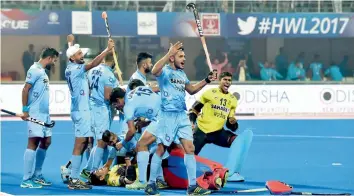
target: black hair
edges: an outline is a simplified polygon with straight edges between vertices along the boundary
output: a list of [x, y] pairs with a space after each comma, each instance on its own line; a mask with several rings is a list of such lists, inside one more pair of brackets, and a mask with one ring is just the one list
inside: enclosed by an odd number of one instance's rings
[[[177, 50], [181, 51], [184, 51], [184, 47], [181, 47]], [[168, 50], [169, 52], [169, 49]]]
[[143, 60], [154, 57], [149, 53], [146, 52], [142, 52], [137, 55], [137, 60], [136, 62], [139, 68], [140, 68], [140, 64]]
[[131, 90], [133, 90], [137, 87], [141, 86], [145, 86], [143, 82], [141, 80], [137, 79], [133, 79], [128, 85], [128, 88]]
[[126, 93], [125, 90], [119, 87], [117, 87], [113, 89], [110, 96], [110, 103], [116, 102], [117, 98], [124, 98]]
[[232, 74], [229, 72], [222, 72], [219, 77], [220, 80], [225, 77], [231, 77], [232, 79]]
[[103, 132], [102, 136], [102, 140], [107, 143], [110, 141], [110, 138], [112, 134], [111, 133], [109, 130], [107, 130]]
[[95, 186], [100, 186], [107, 185], [107, 180], [106, 182], [105, 177], [102, 181], [96, 174], [96, 171], [95, 171], [91, 173], [89, 177], [91, 184]]
[[41, 59], [44, 59], [48, 57], [53, 57], [51, 58], [58, 57], [59, 55], [59, 53], [56, 49], [52, 48], [47, 48], [43, 49], [43, 50], [40, 56]]

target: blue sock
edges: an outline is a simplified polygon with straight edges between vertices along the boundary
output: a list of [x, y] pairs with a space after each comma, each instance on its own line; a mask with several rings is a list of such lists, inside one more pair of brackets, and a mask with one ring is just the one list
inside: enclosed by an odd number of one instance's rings
[[163, 169], [161, 164], [158, 171], [157, 179], [162, 180], [160, 181], [165, 181], [163, 174]]
[[38, 148], [36, 152], [36, 156], [35, 169], [34, 176], [40, 176], [42, 171], [42, 167], [46, 156], [46, 150], [41, 148]]
[[107, 161], [109, 155], [109, 151], [108, 146], [105, 148], [104, 149], [102, 159], [102, 164], [105, 164]]
[[149, 159], [149, 152], [147, 151], [142, 151], [137, 153], [137, 160], [139, 176], [139, 181], [142, 183], [146, 183], [147, 179], [147, 170]]
[[149, 184], [151, 184], [156, 183], [156, 179], [158, 174], [158, 170], [161, 165], [162, 160], [160, 156], [159, 156], [155, 153], [152, 158], [150, 166], [150, 171]]
[[91, 170], [90, 171], [92, 172], [98, 169], [102, 160], [103, 156], [104, 150], [103, 148], [97, 147], [93, 155], [92, 166]]
[[24, 155], [24, 173], [23, 180], [28, 180], [32, 175], [32, 171], [35, 158], [35, 151], [30, 149], [26, 149]]
[[225, 166], [225, 167], [229, 169], [230, 176], [231, 175], [237, 172], [239, 173], [247, 156], [251, 143], [252, 143], [253, 133], [251, 130], [245, 130], [243, 133], [239, 134], [233, 142], [230, 148], [230, 150], [228, 160]]
[[92, 167], [94, 154], [96, 150], [97, 146], [94, 146], [91, 150], [90, 155], [87, 162], [85, 167], [83, 168], [90, 171], [91, 171]]
[[196, 160], [194, 155], [190, 154], [185, 154], [184, 157], [184, 163], [186, 167], [187, 171], [188, 178], [189, 182], [189, 186], [193, 186], [196, 185]]
[[72, 165], [70, 177], [73, 179], [79, 179], [80, 172], [80, 168], [82, 160], [82, 155], [72, 155], [71, 162], [72, 162], [71, 166]]

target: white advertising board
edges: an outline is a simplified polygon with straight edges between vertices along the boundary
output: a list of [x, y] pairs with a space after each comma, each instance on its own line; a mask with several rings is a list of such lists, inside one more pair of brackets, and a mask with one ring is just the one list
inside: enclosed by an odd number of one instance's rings
[[[294, 115], [298, 114], [333, 115], [354, 115], [354, 85], [232, 85], [229, 90], [238, 98], [238, 105], [236, 113], [240, 115], [246, 115], [251, 114], [257, 115]], [[70, 94], [67, 85], [63, 84], [50, 84], [50, 112], [54, 115], [66, 115], [70, 114]], [[21, 96], [23, 85], [12, 85], [4, 84], [0, 86], [0, 107], [15, 112], [21, 112], [22, 108]], [[216, 85], [209, 85], [195, 95], [191, 96], [187, 92], [186, 101], [187, 107], [190, 108], [194, 102], [198, 99], [204, 91], [210, 88], [217, 87]]]

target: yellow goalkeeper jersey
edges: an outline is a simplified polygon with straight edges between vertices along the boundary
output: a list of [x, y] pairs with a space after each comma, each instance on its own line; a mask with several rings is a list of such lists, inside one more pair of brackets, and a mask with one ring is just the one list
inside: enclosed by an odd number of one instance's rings
[[237, 98], [229, 92], [230, 93], [224, 94], [220, 88], [211, 88], [204, 92], [200, 98], [199, 102], [204, 103], [201, 114], [198, 116], [197, 121], [198, 127], [205, 133], [209, 133], [217, 131], [222, 129], [228, 118], [229, 117], [235, 117], [235, 112], [237, 105]]

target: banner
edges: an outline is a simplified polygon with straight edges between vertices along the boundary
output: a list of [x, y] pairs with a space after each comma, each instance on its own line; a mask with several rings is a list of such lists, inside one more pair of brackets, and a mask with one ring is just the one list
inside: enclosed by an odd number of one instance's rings
[[320, 38], [327, 37], [354, 37], [354, 14], [332, 14], [312, 13], [290, 14], [282, 14], [279, 13], [275, 14], [227, 14], [228, 37], [316, 37]]
[[1, 34], [4, 35], [66, 35], [71, 33], [71, 16], [70, 11], [40, 11], [13, 9], [1, 9]]
[[[137, 25], [138, 27], [137, 18], [137, 12], [114, 11], [113, 11], [107, 11], [108, 20], [111, 34], [113, 36], [130, 36], [134, 37], [138, 35], [137, 32]], [[93, 11], [92, 14], [92, 25], [93, 23], [92, 35], [99, 36], [108, 36], [104, 20], [102, 18], [102, 11]]]
[[157, 17], [156, 13], [136, 13], [138, 14], [137, 19], [137, 25], [138, 35], [157, 35]]
[[[326, 116], [330, 115], [343, 116], [347, 116], [354, 115], [354, 85], [234, 85], [230, 87], [230, 92], [234, 94], [238, 100], [238, 105], [235, 113], [242, 115], [268, 116], [279, 115], [307, 115]], [[70, 93], [66, 84], [52, 84], [50, 87], [50, 113], [53, 115], [69, 115], [71, 103]], [[15, 112], [22, 112], [22, 107], [21, 96], [23, 85], [10, 85], [4, 84], [0, 86], [0, 107]], [[203, 92], [210, 88], [216, 88], [216, 85], [208, 85], [195, 95], [191, 96], [187, 93], [186, 102], [188, 109], [197, 101]]]
[[92, 33], [92, 14], [91, 12], [79, 11], [73, 11], [72, 14], [72, 34], [86, 34], [91, 35]]

